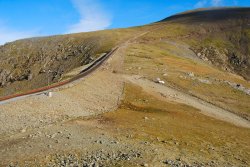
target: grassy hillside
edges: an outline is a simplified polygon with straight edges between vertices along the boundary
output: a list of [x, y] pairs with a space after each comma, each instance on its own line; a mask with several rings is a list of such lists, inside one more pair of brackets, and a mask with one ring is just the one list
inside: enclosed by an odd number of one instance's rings
[[[52, 82], [73, 77], [80, 71], [83, 65], [92, 61], [102, 53], [107, 52], [115, 46], [120, 47], [102, 67], [87, 77], [66, 88], [55, 90], [52, 99], [44, 95], [33, 96], [0, 105], [0, 152], [4, 153], [0, 158], [0, 166], [137, 166], [243, 166], [250, 167], [250, 128], [250, 93], [249, 70], [249, 9], [232, 9], [189, 11], [150, 25], [126, 29], [110, 30], [50, 37], [21, 40], [1, 46], [0, 58], [1, 66], [2, 71], [0, 80], [2, 84], [1, 95], [14, 93], [46, 85], [48, 80]], [[53, 72], [47, 74], [48, 69]], [[17, 70], [19, 75], [14, 75]], [[16, 76], [14, 81], [12, 76]]]
[[[114, 47], [141, 32], [145, 32], [151, 29], [157, 29], [157, 30], [141, 38], [141, 42], [145, 42], [149, 44], [155, 45], [155, 42], [167, 43], [173, 48], [167, 48], [178, 55], [184, 56], [186, 55], [180, 54], [183, 50], [190, 52], [185, 56], [191, 56], [192, 60], [197, 58], [214, 65], [224, 70], [241, 75], [248, 80], [250, 79], [250, 27], [249, 23], [250, 13], [250, 8], [230, 8], [226, 9], [216, 9], [191, 11], [172, 16], [157, 23], [140, 27], [125, 29], [109, 30], [96, 32], [75, 34], [40, 38], [34, 38], [16, 41], [0, 47], [0, 95], [6, 95], [24, 91], [56, 82], [66, 73], [73, 69], [92, 61], [102, 53], [107, 52]], [[173, 47], [173, 45], [178, 45], [178, 47]], [[191, 53], [190, 48], [195, 54]], [[183, 44], [187, 45], [182, 48]]]
[[[181, 90], [239, 115], [249, 120], [250, 118], [250, 110], [249, 106], [250, 98], [250, 86], [249, 82], [250, 72], [250, 54], [249, 50], [250, 46], [250, 40], [248, 32], [249, 28], [248, 24], [249, 20], [250, 8], [236, 9], [231, 9], [202, 11], [196, 11], [186, 14], [182, 14], [168, 18], [160, 22], [154, 24], [158, 29], [149, 33], [138, 39], [136, 44], [129, 48], [127, 52], [125, 73], [144, 76], [154, 80], [159, 77], [171, 86]], [[214, 16], [219, 16], [214, 22], [211, 21]]]
[[45, 86], [49, 83], [55, 83], [66, 73], [75, 68], [89, 63], [97, 58], [100, 54], [109, 52], [115, 46], [131, 37], [136, 33], [137, 29], [122, 29], [118, 30], [110, 30], [95, 32], [56, 36], [26, 39], [8, 43], [0, 47], [0, 95], [6, 95], [24, 91], [40, 87]]
[[234, 72], [242, 76], [249, 81], [250, 77], [250, 38], [249, 34], [250, 30], [250, 8], [228, 8], [220, 9], [214, 8], [216, 9], [207, 9], [187, 12], [172, 16], [161, 21], [176, 24], [180, 24], [185, 27], [188, 31], [186, 35], [183, 40], [190, 44], [197, 55], [202, 59], [210, 62], [223, 69]]

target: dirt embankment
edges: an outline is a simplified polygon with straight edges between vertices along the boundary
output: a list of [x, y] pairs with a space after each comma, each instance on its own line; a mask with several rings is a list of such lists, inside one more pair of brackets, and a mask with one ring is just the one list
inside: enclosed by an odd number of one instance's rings
[[1, 46], [0, 51], [1, 62], [0, 65], [0, 85], [2, 89], [1, 95], [5, 95], [12, 94], [16, 92], [27, 90], [44, 86], [58, 81], [64, 73], [72, 69], [90, 62], [93, 60], [97, 50], [99, 49], [99, 44], [94, 39], [88, 38], [78, 43], [73, 39], [67, 39], [64, 37], [55, 37], [50, 39], [45, 38], [31, 39], [24, 40], [18, 41]]
[[108, 30], [96, 32], [82, 33], [56, 36], [26, 39], [8, 43], [0, 47], [0, 96], [23, 92], [29, 90], [45, 86], [49, 84], [57, 82], [67, 73], [73, 69], [89, 63], [94, 60], [102, 54], [110, 51], [117, 45], [125, 40], [134, 36], [138, 31], [135, 27], [134, 29], [124, 29]]

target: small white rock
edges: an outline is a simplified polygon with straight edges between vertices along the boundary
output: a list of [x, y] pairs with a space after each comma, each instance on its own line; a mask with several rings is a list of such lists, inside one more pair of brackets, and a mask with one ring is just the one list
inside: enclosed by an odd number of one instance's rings
[[25, 133], [26, 131], [26, 129], [22, 129], [21, 132], [21, 133]]
[[195, 76], [193, 72], [189, 72], [188, 75], [190, 77], [194, 77]]
[[163, 81], [159, 81], [160, 84], [165, 84], [165, 82]]
[[52, 97], [53, 95], [53, 93], [52, 92], [48, 92], [48, 97]]

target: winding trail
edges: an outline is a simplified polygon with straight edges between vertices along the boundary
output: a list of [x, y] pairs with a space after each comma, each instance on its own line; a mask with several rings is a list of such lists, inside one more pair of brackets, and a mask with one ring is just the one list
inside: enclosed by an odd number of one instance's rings
[[[237, 126], [246, 128], [250, 128], [250, 122], [247, 120], [239, 116], [219, 107], [200, 99], [180, 91], [173, 88], [158, 84], [152, 81], [146, 79], [140, 76], [133, 76], [123, 75], [124, 79], [143, 88], [146, 92], [152, 95], [169, 101], [173, 101], [179, 103], [185, 104], [193, 107], [199, 109], [202, 114], [221, 120], [227, 122], [231, 123]], [[74, 77], [74, 78], [61, 82], [55, 84], [50, 86], [40, 88], [21, 94], [12, 95], [3, 97], [0, 98], [0, 105], [5, 103], [32, 96], [39, 95], [51, 90], [68, 84], [78, 80], [90, 74], [97, 69], [110, 57], [116, 52], [120, 58], [116, 61], [120, 61], [118, 66], [112, 68], [118, 71], [122, 68], [120, 65], [124, 63], [124, 54], [127, 47], [132, 44], [137, 39], [153, 31], [163, 28], [165, 26], [162, 26], [155, 29], [143, 32], [126, 41], [108, 53], [102, 56], [95, 61], [90, 66], [85, 69], [79, 74]]]
[[[248, 128], [250, 128], [250, 121], [247, 120], [231, 112], [214, 105], [203, 100], [185, 93], [170, 87], [165, 86], [167, 85], [162, 85], [146, 79], [140, 76], [136, 76], [122, 75], [125, 80], [137, 85], [141, 87], [148, 93], [154, 96], [158, 96], [162, 99], [169, 101], [173, 101], [179, 103], [185, 104], [193, 107], [199, 109], [201, 113], [210, 117], [224, 121], [230, 123], [239, 127]], [[153, 31], [159, 30], [160, 29], [165, 27], [163, 26], [162, 26], [155, 29], [148, 31], [138, 35], [119, 46], [118, 52], [124, 53], [127, 47], [131, 44], [137, 39]], [[123, 60], [124, 58], [124, 54], [122, 54], [123, 56]]]
[[120, 50], [124, 49], [135, 40], [140, 37], [145, 35], [150, 32], [154, 31], [163, 27], [164, 26], [162, 26], [152, 30], [146, 31], [137, 35], [130, 39], [129, 39], [120, 45], [113, 48], [109, 53], [105, 54], [97, 59], [89, 66], [81, 71], [79, 74], [72, 78], [71, 79], [60, 82], [47, 86], [35, 89], [22, 93], [9, 95], [7, 96], [0, 97], [0, 105], [20, 99], [26, 98], [32, 96], [40, 95], [52, 90], [69, 84], [73, 82], [83, 78], [87, 76], [96, 70], [110, 57], [117, 51], [122, 51]]

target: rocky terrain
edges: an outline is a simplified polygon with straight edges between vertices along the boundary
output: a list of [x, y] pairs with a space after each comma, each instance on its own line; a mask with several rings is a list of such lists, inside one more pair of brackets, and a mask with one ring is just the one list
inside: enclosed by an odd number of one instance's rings
[[[249, 38], [243, 34], [249, 31], [248, 23], [249, 19], [249, 8], [224, 9], [189, 11], [153, 24], [125, 29], [111, 30], [51, 37], [27, 39], [6, 44], [0, 48], [1, 70], [1, 95], [16, 93], [47, 85], [48, 81], [52, 83], [75, 76], [91, 62], [104, 53], [115, 47], [119, 47], [104, 64], [88, 76], [62, 87], [50, 90], [51, 96], [47, 94], [34, 95], [0, 102], [0, 166], [16, 167], [21, 166], [84, 166], [88, 167], [125, 166], [164, 167], [239, 166], [248, 167], [250, 163], [250, 104], [249, 61]], [[51, 73], [46, 76], [49, 69]]]
[[[81, 34], [77, 34], [61, 36], [45, 37], [26, 39], [17, 41], [0, 46], [0, 94], [1, 96], [29, 90], [45, 86], [59, 81], [66, 73], [75, 68], [88, 64], [104, 53], [108, 52], [123, 39], [126, 38], [127, 33], [125, 29], [123, 35], [117, 36], [122, 30], [117, 30], [117, 32], [112, 32], [113, 38], [109, 37], [111, 32], [98, 32], [105, 35], [99, 37], [97, 32], [96, 34], [91, 33]], [[119, 38], [114, 41], [115, 37]]]
[[250, 56], [249, 52], [250, 48], [250, 15], [249, 8], [225, 8], [227, 9], [222, 9], [200, 10], [192, 12], [188, 12], [169, 17], [162, 21], [170, 21], [174, 23], [184, 24], [192, 29], [190, 33], [186, 34], [191, 42], [189, 42], [192, 47], [192, 49], [203, 61], [208, 61], [225, 70], [231, 71], [243, 76], [248, 80], [250, 79]]
[[[49, 39], [38, 39], [34, 38], [36, 39], [31, 39], [7, 44], [1, 47], [1, 71], [0, 75], [1, 79], [0, 87], [5, 87], [9, 85], [18, 81], [20, 82], [26, 80], [28, 80], [32, 84], [35, 80], [39, 81], [47, 81], [41, 78], [49, 78], [50, 82], [55, 82], [66, 72], [78, 66], [83, 65], [90, 62], [92, 58], [91, 56], [95, 53], [98, 48], [97, 43], [93, 43], [94, 39], [87, 39], [82, 41], [82, 43], [76, 44], [74, 40], [64, 41], [67, 39], [53, 39], [46, 42]], [[41, 86], [44, 85], [44, 82], [37, 86]], [[54, 38], [60, 38], [59, 36]]]

